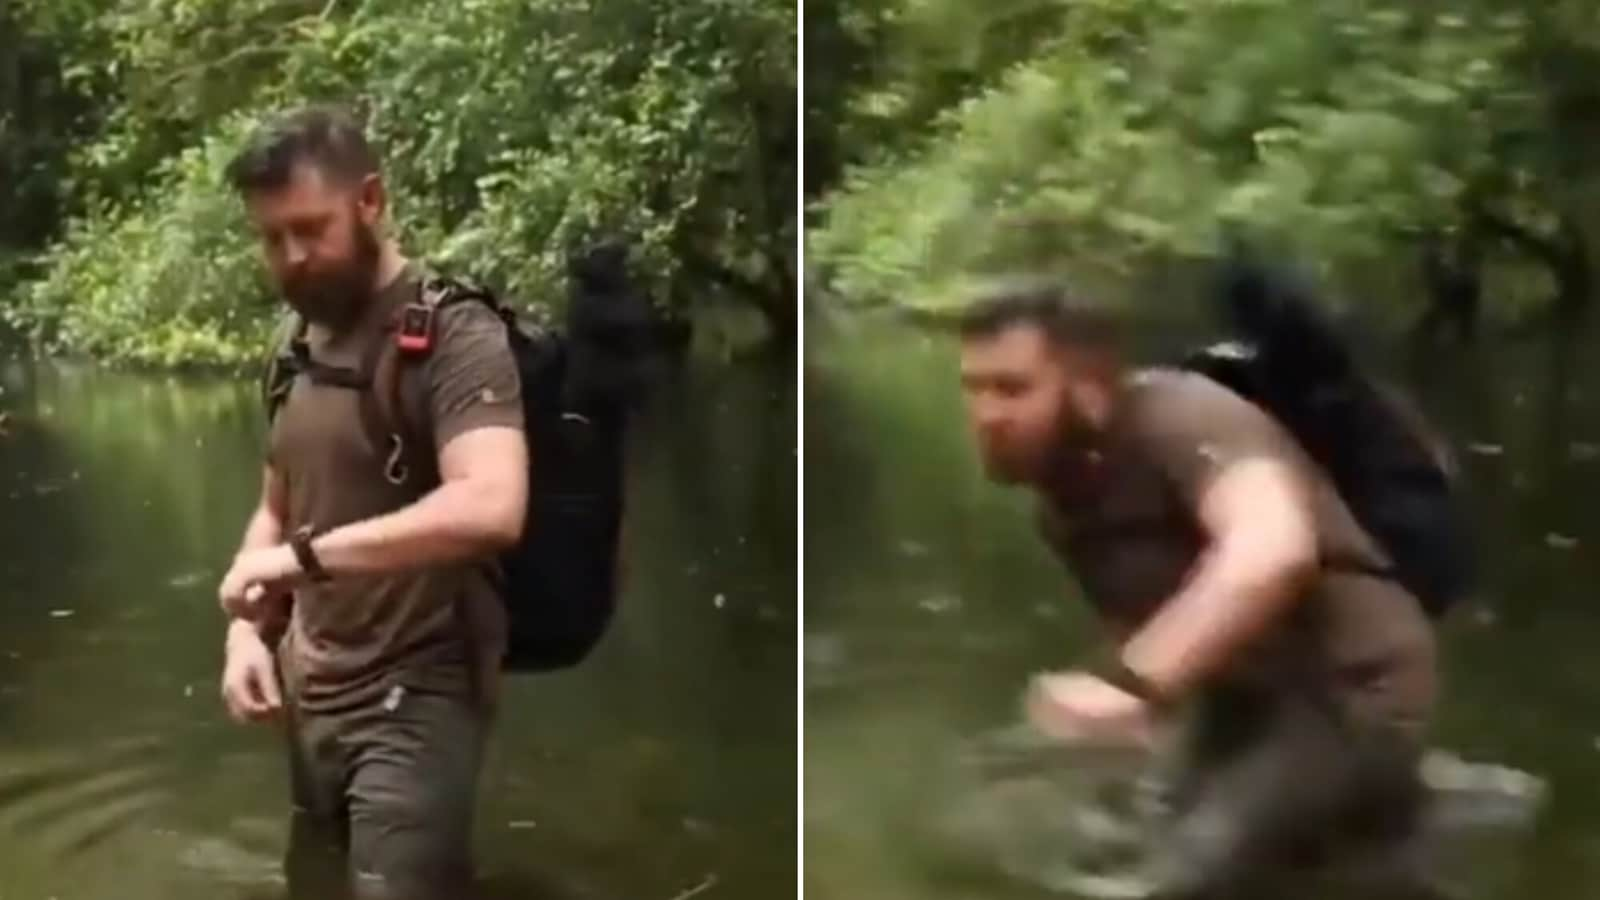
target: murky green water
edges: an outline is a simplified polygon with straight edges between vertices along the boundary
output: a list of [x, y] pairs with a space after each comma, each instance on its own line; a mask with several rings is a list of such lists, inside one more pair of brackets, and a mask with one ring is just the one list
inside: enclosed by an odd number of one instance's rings
[[[818, 900], [941, 900], [1049, 896], [1053, 846], [1038, 796], [1015, 795], [1021, 777], [985, 784], [963, 760], [1019, 720], [1020, 690], [1035, 670], [1069, 667], [1097, 631], [1063, 574], [1030, 531], [1025, 498], [984, 482], [965, 436], [951, 344], [905, 328], [854, 321], [808, 331], [806, 407], [805, 835], [808, 897]], [[1453, 615], [1446, 628], [1447, 692], [1433, 743], [1470, 760], [1501, 763], [1546, 779], [1549, 801], [1528, 827], [1477, 832], [1446, 872], [1484, 900], [1600, 897], [1600, 665], [1600, 553], [1600, 371], [1583, 357], [1591, 337], [1577, 337], [1559, 352], [1547, 342], [1429, 353], [1408, 370], [1427, 407], [1463, 449], [1485, 542], [1486, 590], [1481, 603]], [[952, 838], [952, 824], [985, 834], [988, 847]]]
[[[0, 363], [0, 410], [10, 415], [0, 445], [0, 900], [277, 897], [287, 806], [286, 772], [274, 732], [229, 724], [217, 698], [222, 626], [213, 595], [257, 488], [261, 416], [251, 384], [112, 375], [86, 367]], [[795, 456], [793, 368], [781, 365], [688, 369], [665, 387], [639, 432], [632, 490], [631, 584], [613, 631], [591, 662], [568, 674], [510, 678], [484, 781], [476, 847], [490, 897], [634, 898], [791, 896], [795, 879]]]

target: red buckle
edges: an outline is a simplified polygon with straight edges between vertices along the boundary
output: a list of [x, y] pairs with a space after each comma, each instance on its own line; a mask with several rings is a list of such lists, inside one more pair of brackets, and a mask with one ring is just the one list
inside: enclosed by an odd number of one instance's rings
[[401, 311], [397, 331], [397, 344], [401, 351], [409, 353], [426, 353], [431, 349], [435, 311], [433, 307], [419, 303], [410, 303]]

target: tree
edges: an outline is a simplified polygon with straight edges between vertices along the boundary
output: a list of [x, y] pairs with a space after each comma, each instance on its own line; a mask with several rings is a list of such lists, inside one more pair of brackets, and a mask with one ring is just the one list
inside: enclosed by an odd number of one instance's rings
[[250, 129], [273, 111], [312, 101], [348, 102], [361, 108], [383, 149], [403, 235], [410, 246], [447, 268], [469, 271], [533, 306], [559, 306], [567, 253], [601, 236], [631, 239], [639, 275], [662, 304], [685, 316], [714, 300], [759, 308], [780, 340], [795, 330], [795, 14], [790, 0], [719, 0], [689, 5], [627, 0], [470, 0], [455, 5], [409, 0], [375, 3], [190, 0], [147, 0], [137, 3], [78, 3], [99, 10], [94, 26], [113, 50], [106, 61], [76, 60], [71, 69], [91, 73], [116, 71], [118, 88], [96, 139], [73, 158], [86, 210], [44, 259], [45, 274], [12, 316], [60, 348], [144, 363], [242, 363], [255, 358], [271, 319], [266, 294], [221, 168]]
[[68, 159], [75, 145], [91, 133], [97, 123], [90, 93], [63, 68], [62, 59], [74, 52], [93, 52], [99, 46], [93, 36], [77, 31], [43, 29], [42, 2], [0, 2], [0, 185], [4, 189], [6, 215], [0, 221], [0, 286], [8, 287], [12, 281], [6, 264], [47, 244], [63, 217], [71, 211]]
[[[1297, 3], [1292, 0], [1091, 0], [1023, 3], [982, 14], [952, 0], [919, 3], [923, 23], [949, 21], [948, 39], [975, 47], [968, 86], [913, 147], [853, 168], [825, 203], [826, 223], [811, 236], [810, 250], [846, 298], [939, 304], [961, 294], [969, 278], [1012, 269], [1112, 269], [1209, 255], [1230, 230], [1267, 235], [1285, 248], [1345, 271], [1410, 253], [1427, 235], [1468, 234], [1498, 248], [1534, 250], [1582, 295], [1581, 220], [1563, 212], [1558, 199], [1591, 179], [1591, 163], [1569, 151], [1597, 71], [1579, 25], [1595, 15], [1579, 5], [1362, 2]], [[1027, 16], [1033, 28], [1011, 56], [989, 48], [1008, 16]], [[862, 95], [908, 83], [903, 75], [861, 88]], [[948, 65], [928, 63], [923, 80], [938, 83]]]

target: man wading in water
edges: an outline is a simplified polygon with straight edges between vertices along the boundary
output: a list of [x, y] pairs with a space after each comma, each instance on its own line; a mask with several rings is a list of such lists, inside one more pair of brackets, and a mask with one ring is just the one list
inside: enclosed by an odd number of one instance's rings
[[[1319, 469], [1284, 428], [1261, 409], [1204, 376], [1175, 370], [1127, 370], [1110, 316], [1050, 288], [1030, 287], [983, 297], [963, 317], [961, 371], [970, 419], [989, 476], [1037, 492], [1042, 532], [1118, 637], [1115, 652], [1091, 671], [1041, 676], [1029, 694], [1029, 716], [1043, 729], [1062, 738], [1147, 743], [1156, 719], [1179, 703], [1196, 713], [1161, 850], [1161, 898], [1236, 898], [1268, 872], [1292, 869], [1332, 836], [1355, 833], [1400, 843], [1415, 824], [1421, 794], [1417, 765], [1436, 689], [1434, 631], [1420, 603], [1395, 580], [1370, 574], [1385, 558]], [[1367, 561], [1369, 572], [1324, 564], [1334, 558]]]
[[[458, 898], [470, 891], [470, 831], [476, 781], [496, 689], [505, 629], [504, 610], [486, 562], [517, 540], [524, 521], [529, 472], [518, 377], [502, 321], [483, 303], [459, 303], [440, 310], [432, 330], [433, 349], [419, 368], [417, 407], [431, 439], [438, 479], [396, 486], [385, 476], [388, 447], [375, 446], [363, 426], [361, 390], [304, 375], [297, 377], [270, 430], [261, 500], [218, 594], [229, 617], [222, 691], [229, 713], [239, 721], [283, 720], [291, 766], [293, 810], [286, 867], [292, 895], [308, 897]], [[317, 366], [360, 370], [376, 342], [396, 340], [390, 325], [400, 309], [416, 298], [422, 273], [384, 232], [387, 196], [374, 154], [354, 120], [337, 110], [311, 109], [293, 114], [258, 134], [229, 168], [260, 238], [269, 270], [285, 300], [307, 322], [306, 347]]]

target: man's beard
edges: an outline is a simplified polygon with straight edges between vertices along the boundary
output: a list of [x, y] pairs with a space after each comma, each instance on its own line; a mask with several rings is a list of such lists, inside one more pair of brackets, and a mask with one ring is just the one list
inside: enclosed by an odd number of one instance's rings
[[1100, 445], [1100, 437], [1068, 404], [1064, 403], [1050, 432], [1050, 440], [1025, 452], [1011, 452], [997, 447], [981, 453], [986, 476], [997, 483], [1012, 485], [1041, 484], [1059, 476], [1062, 469]]
[[352, 236], [353, 256], [346, 264], [327, 272], [306, 277], [281, 285], [285, 301], [305, 320], [339, 331], [352, 325], [373, 297], [380, 254], [380, 247], [376, 236], [359, 222], [354, 222]]

